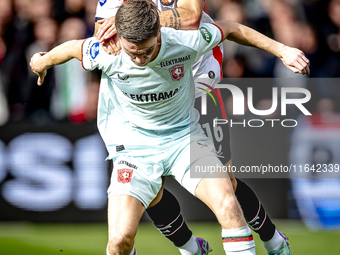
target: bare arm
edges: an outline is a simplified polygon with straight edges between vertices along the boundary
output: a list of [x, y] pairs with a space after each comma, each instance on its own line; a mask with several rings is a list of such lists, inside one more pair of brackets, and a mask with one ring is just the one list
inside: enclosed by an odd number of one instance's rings
[[50, 51], [46, 53], [45, 52], [41, 53], [37, 53], [32, 56], [30, 64], [32, 71], [39, 76], [37, 84], [41, 86], [46, 75], [46, 70], [51, 67], [57, 65], [64, 63], [74, 58], [75, 58], [81, 61], [82, 55], [81, 48], [84, 40], [73, 40], [64, 43], [54, 48]]
[[295, 48], [291, 48], [268, 37], [246, 26], [230, 21], [220, 21], [215, 23], [217, 25], [222, 29], [223, 33], [223, 40], [227, 39], [243, 45], [255, 47], [266, 51], [280, 58], [287, 68], [296, 73], [309, 74], [309, 60], [305, 56], [303, 52]]
[[193, 30], [198, 29], [199, 26], [204, 4], [204, 0], [178, 0], [177, 8], [160, 12], [160, 21], [162, 26], [167, 27], [171, 27], [180, 30]]

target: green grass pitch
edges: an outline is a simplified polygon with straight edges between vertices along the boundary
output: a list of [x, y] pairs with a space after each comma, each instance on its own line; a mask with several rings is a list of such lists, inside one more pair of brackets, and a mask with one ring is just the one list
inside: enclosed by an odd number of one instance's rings
[[[43, 224], [21, 223], [0, 223], [0, 254], [3, 255], [72, 255], [105, 255], [105, 250], [107, 239], [107, 229], [106, 224]], [[340, 254], [340, 231], [324, 232], [312, 232], [308, 230], [298, 221], [275, 221], [279, 229], [286, 233], [289, 238], [293, 255], [301, 255]], [[178, 250], [149, 223], [142, 223], [138, 231], [136, 241], [136, 246], [138, 254], [143, 255], [162, 255], [179, 254]], [[215, 223], [189, 223], [190, 227], [196, 236], [203, 237], [207, 239], [213, 248], [212, 255], [223, 255], [224, 252], [222, 248], [219, 225]], [[262, 255], [266, 254], [258, 236], [254, 233], [257, 254]]]

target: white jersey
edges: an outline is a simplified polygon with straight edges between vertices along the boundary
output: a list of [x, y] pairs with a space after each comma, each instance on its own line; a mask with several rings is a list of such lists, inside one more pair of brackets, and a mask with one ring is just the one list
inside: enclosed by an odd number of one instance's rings
[[[96, 14], [96, 18], [106, 18], [110, 17], [115, 16], [119, 8], [126, 0], [99, 0], [97, 5]], [[176, 8], [177, 6], [177, 0], [152, 0], [157, 6], [159, 11], [162, 11]]]
[[[223, 76], [221, 67], [223, 59], [223, 45], [221, 42], [220, 44], [202, 56], [193, 64], [192, 68], [195, 80], [199, 79], [204, 82], [213, 87], [221, 80]], [[126, 0], [100, 0], [97, 5], [96, 14], [96, 21], [100, 19], [106, 18], [110, 17], [115, 16], [119, 8]], [[176, 8], [178, 0], [152, 0], [157, 6], [159, 11], [163, 11]], [[201, 25], [205, 23], [210, 23], [214, 22], [210, 16], [203, 12], [200, 24]], [[203, 92], [197, 89], [195, 92], [198, 98]], [[196, 87], [203, 87], [197, 84], [196, 84]], [[204, 85], [203, 88], [208, 89]]]
[[146, 144], [153, 144], [157, 145], [164, 144], [190, 134], [190, 124], [197, 123], [200, 114], [193, 107], [195, 97], [192, 65], [197, 59], [220, 43], [222, 39], [221, 31], [217, 26], [210, 24], [204, 24], [197, 30], [183, 31], [167, 28], [161, 28], [161, 45], [160, 50], [156, 58], [146, 66], [140, 67], [134, 64], [124, 50], [117, 56], [106, 54], [94, 37], [84, 41], [82, 52], [83, 56], [82, 63], [86, 70], [100, 69], [105, 73], [108, 80], [101, 85], [98, 108], [98, 127], [109, 152], [109, 158], [113, 158], [116, 153], [122, 150], [133, 154], [133, 150], [142, 148]]

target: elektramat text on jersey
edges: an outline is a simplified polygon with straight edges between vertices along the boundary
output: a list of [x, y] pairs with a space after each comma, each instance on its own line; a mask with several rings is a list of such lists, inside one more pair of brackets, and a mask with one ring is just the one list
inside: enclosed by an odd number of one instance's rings
[[133, 100], [140, 102], [155, 102], [169, 99], [173, 97], [181, 90], [182, 86], [179, 86], [181, 87], [175, 89], [168, 92], [164, 92], [147, 94], [131, 94], [122, 91], [124, 95], [128, 97]]
[[160, 62], [160, 66], [163, 67], [169, 66], [171, 65], [180, 63], [185, 61], [190, 60], [190, 55], [188, 55], [184, 57], [178, 57], [180, 58], [173, 59], [166, 61]]

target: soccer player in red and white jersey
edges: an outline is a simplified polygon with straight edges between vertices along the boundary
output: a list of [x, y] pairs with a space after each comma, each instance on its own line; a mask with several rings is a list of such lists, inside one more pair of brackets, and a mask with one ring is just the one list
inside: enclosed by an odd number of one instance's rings
[[[229, 173], [231, 178], [236, 196], [244, 212], [245, 217], [250, 228], [259, 234], [264, 246], [269, 254], [291, 254], [287, 240], [284, 234], [277, 230], [267, 214], [264, 208], [251, 188], [241, 180], [234, 178], [233, 173]], [[198, 249], [196, 239], [188, 228], [180, 212], [180, 207], [178, 201], [168, 190], [164, 189], [163, 196], [159, 195], [161, 198], [157, 205], [149, 207], [146, 211], [151, 218], [158, 229], [179, 248], [182, 255], [195, 254]], [[214, 21], [203, 11], [204, 0], [152, 0], [157, 6], [160, 13], [160, 19], [162, 27], [170, 27], [185, 30], [197, 29], [201, 23], [210, 23]], [[113, 54], [119, 54], [121, 49], [119, 41], [116, 36], [116, 32], [114, 22], [116, 13], [121, 4], [127, 0], [99, 0], [96, 12], [95, 34], [105, 50]], [[223, 46], [220, 44], [197, 60], [193, 66], [193, 73], [196, 81], [201, 81], [213, 87], [221, 80], [222, 76]], [[223, 148], [223, 157], [221, 160], [226, 166], [231, 165], [231, 157], [229, 133], [229, 126], [223, 125], [223, 133], [225, 139], [221, 142], [214, 141], [216, 148]], [[200, 120], [202, 125], [210, 125], [211, 121], [206, 119], [210, 116], [206, 116]], [[196, 89], [196, 99], [201, 95], [202, 90]], [[205, 239], [198, 239], [200, 246], [204, 245]], [[197, 87], [201, 87], [200, 83], [196, 83]]]

